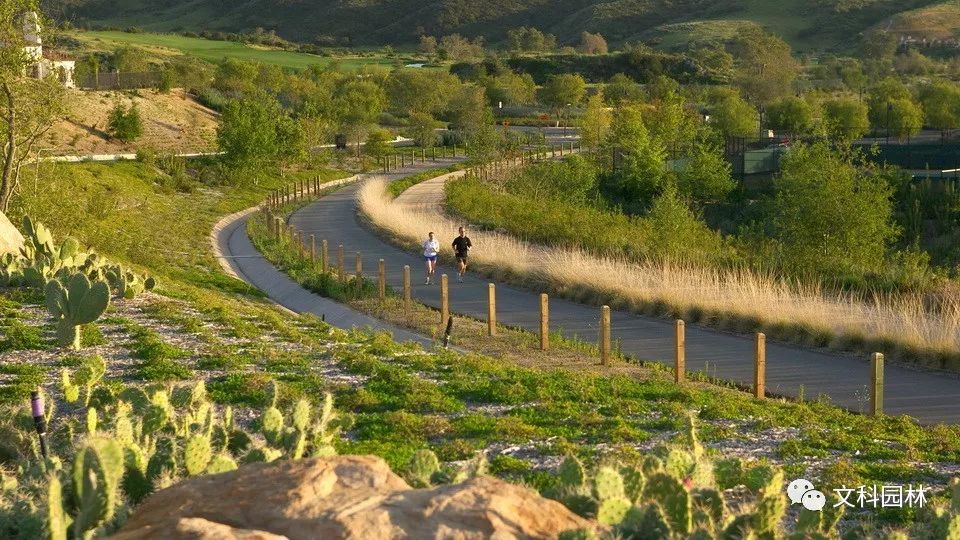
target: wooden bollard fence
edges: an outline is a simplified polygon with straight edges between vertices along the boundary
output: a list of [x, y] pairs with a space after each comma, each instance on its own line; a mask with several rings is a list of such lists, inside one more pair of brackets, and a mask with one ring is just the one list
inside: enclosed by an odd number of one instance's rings
[[685, 321], [677, 319], [675, 323], [675, 352], [674, 359], [675, 383], [682, 383], [685, 379]]
[[378, 262], [378, 295], [380, 300], [385, 300], [386, 282], [385, 261], [381, 258]]
[[491, 336], [496, 336], [496, 289], [494, 283], [488, 283], [488, 335]]
[[362, 278], [362, 261], [361, 252], [357, 251], [355, 257], [355, 272], [357, 279]]
[[540, 323], [539, 327], [540, 339], [540, 350], [545, 351], [549, 349], [549, 311], [548, 296], [545, 292], [540, 295]]
[[328, 249], [328, 242], [325, 238], [321, 242], [321, 251], [320, 255], [321, 261], [321, 271], [325, 273], [327, 272], [329, 264]]
[[412, 295], [411, 292], [411, 284], [410, 265], [404, 265], [403, 270], [403, 296], [404, 312], [407, 317], [411, 314]]
[[311, 263], [314, 267], [316, 266], [317, 254], [315, 234], [310, 234], [310, 257]]
[[881, 353], [874, 353], [871, 362], [871, 390], [870, 415], [875, 416], [879, 416], [883, 414], [884, 389], [884, 355]]
[[337, 264], [338, 276], [341, 280], [345, 278], [345, 255], [343, 243], [338, 246], [337, 259]]
[[440, 322], [441, 326], [445, 325], [449, 317], [449, 299], [448, 276], [442, 273], [440, 282], [441, 306]]
[[274, 221], [275, 227], [274, 225], [275, 237], [278, 242], [282, 237], [282, 233], [283, 223], [281, 218], [275, 218]]
[[753, 393], [755, 398], [762, 399], [765, 397], [765, 379], [766, 357], [765, 333], [757, 333], [755, 340], [754, 378], [753, 385]]
[[610, 312], [610, 307], [606, 305], [601, 307], [600, 330], [600, 356], [602, 365], [607, 366], [610, 364], [611, 343], [610, 328], [611, 323]]

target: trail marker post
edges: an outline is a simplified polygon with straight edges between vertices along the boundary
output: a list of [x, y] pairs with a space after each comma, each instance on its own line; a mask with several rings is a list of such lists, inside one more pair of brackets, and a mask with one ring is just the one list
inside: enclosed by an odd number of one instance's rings
[[545, 351], [549, 349], [549, 302], [548, 296], [545, 292], [540, 295], [540, 322], [539, 326], [540, 342], [540, 350]]
[[446, 274], [442, 274], [440, 283], [441, 305], [441, 324], [445, 323], [449, 317], [449, 298], [448, 277]]
[[764, 333], [757, 333], [755, 341], [754, 376], [753, 392], [755, 398], [762, 399], [765, 397], [765, 380], [766, 358], [766, 345]]
[[674, 360], [675, 382], [680, 383], [685, 380], [685, 321], [677, 319], [675, 323], [675, 356]]
[[611, 324], [610, 307], [606, 305], [601, 307], [600, 332], [600, 351], [601, 363], [604, 367], [610, 365], [611, 342], [610, 328]]
[[881, 353], [874, 353], [871, 360], [871, 393], [870, 414], [873, 416], [879, 416], [883, 414], [884, 389], [884, 355]]
[[496, 336], [496, 289], [494, 283], [488, 283], [488, 336]]

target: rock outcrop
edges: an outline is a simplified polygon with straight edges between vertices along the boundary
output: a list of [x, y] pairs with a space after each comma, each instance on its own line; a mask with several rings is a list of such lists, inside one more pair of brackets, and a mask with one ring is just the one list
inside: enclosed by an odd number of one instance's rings
[[153, 495], [137, 508], [124, 526], [113, 538], [125, 540], [180, 538], [205, 539], [339, 539], [433, 538], [458, 539], [556, 538], [559, 533], [569, 529], [594, 527], [591, 522], [577, 516], [555, 501], [543, 498], [531, 490], [490, 477], [475, 478], [459, 484], [441, 486], [430, 489], [413, 489], [380, 458], [371, 456], [336, 456], [332, 457], [247, 465], [231, 472], [188, 479]]
[[9, 253], [17, 253], [24, 243], [24, 238], [20, 232], [7, 217], [4, 213], [0, 212], [0, 254]]

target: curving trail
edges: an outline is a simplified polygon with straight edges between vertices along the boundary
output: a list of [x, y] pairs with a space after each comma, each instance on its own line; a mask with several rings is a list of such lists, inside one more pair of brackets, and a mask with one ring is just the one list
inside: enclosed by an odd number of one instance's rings
[[[375, 268], [380, 257], [386, 261], [388, 283], [397, 289], [401, 285], [403, 265], [411, 265], [414, 298], [428, 305], [439, 306], [439, 287], [422, 283], [423, 262], [418, 253], [406, 251], [387, 242], [363, 224], [358, 214], [356, 197], [361, 185], [354, 183], [298, 211], [289, 220], [298, 229], [328, 240], [332, 248], [343, 243], [350, 262], [358, 250], [362, 255], [364, 268]], [[855, 411], [868, 408], [869, 361], [865, 359], [767, 342], [767, 391], [774, 394], [798, 396], [802, 391], [809, 400], [825, 395], [834, 403]], [[921, 371], [888, 362], [885, 374], [885, 413], [893, 415], [908, 414], [925, 423], [955, 423], [960, 421], [960, 377], [948, 373]], [[686, 337], [686, 361], [688, 371], [703, 371], [720, 378], [750, 385], [753, 375], [753, 338], [687, 324]], [[612, 338], [619, 341], [622, 351], [641, 359], [658, 361], [673, 365], [673, 322], [620, 311], [612, 311]], [[497, 283], [498, 322], [534, 331], [538, 328], [539, 292], [501, 283]], [[599, 308], [552, 297], [550, 303], [551, 328], [585, 340], [595, 340], [597, 336]], [[442, 264], [437, 272], [450, 275], [450, 311], [482, 319], [486, 318], [487, 279], [471, 272], [464, 283], [457, 283], [455, 268]], [[434, 179], [414, 186], [398, 197], [397, 202], [422, 211], [442, 212], [443, 180]], [[449, 249], [451, 234], [445, 230], [440, 236], [442, 248]]]

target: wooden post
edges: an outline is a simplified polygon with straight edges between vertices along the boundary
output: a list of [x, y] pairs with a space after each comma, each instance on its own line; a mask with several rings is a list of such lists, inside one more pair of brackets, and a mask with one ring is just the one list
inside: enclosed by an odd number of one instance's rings
[[341, 243], [338, 247], [337, 259], [338, 269], [338, 277], [343, 280], [345, 276], [345, 258], [344, 247]]
[[757, 333], [755, 343], [754, 389], [754, 397], [762, 400], [765, 396], [765, 374], [766, 360], [765, 355], [766, 351], [765, 342], [765, 333]]
[[611, 322], [610, 313], [610, 306], [604, 305], [601, 309], [600, 332], [600, 348], [601, 364], [607, 367], [610, 363], [610, 354], [611, 350], [610, 329]]
[[280, 217], [275, 218], [275, 238], [279, 241], [282, 237], [282, 233], [283, 223]]
[[356, 252], [355, 265], [355, 270], [356, 276], [359, 280], [362, 276], [362, 259], [360, 251]]
[[883, 415], [884, 388], [884, 355], [881, 353], [874, 353], [872, 357], [871, 366], [871, 392], [870, 415], [875, 416], [879, 416]]
[[540, 295], [540, 324], [539, 328], [540, 338], [540, 350], [545, 351], [549, 349], [549, 311], [548, 296], [545, 292]]
[[494, 283], [488, 283], [488, 336], [496, 336], [496, 292]]
[[404, 311], [406, 316], [410, 316], [411, 312], [412, 297], [411, 290], [411, 284], [410, 265], [404, 265], [403, 272], [403, 295]]
[[328, 269], [329, 265], [328, 242], [325, 238], [321, 242], [321, 255], [320, 253], [321, 261], [321, 268], [322, 272], [326, 273]]
[[315, 235], [311, 233], [310, 238], [310, 257], [311, 263], [315, 268], [316, 264], [317, 254], [317, 249]]
[[685, 321], [677, 319], [675, 323], [675, 383], [682, 383], [685, 379]]
[[385, 261], [381, 258], [378, 262], [378, 273], [379, 277], [378, 284], [378, 291], [380, 300], [384, 300], [385, 296], [386, 283], [385, 266]]
[[446, 274], [442, 274], [441, 277], [440, 287], [441, 299], [441, 307], [440, 320], [441, 327], [446, 324], [449, 317], [449, 300], [448, 277]]

